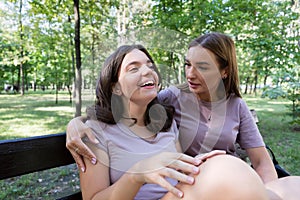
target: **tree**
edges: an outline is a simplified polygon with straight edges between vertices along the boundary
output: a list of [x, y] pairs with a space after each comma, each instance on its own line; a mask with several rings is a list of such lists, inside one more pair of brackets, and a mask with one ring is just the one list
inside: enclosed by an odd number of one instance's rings
[[75, 61], [76, 59], [75, 78], [75, 102], [76, 106], [75, 117], [80, 116], [81, 116], [81, 108], [82, 104], [81, 93], [82, 80], [81, 69], [81, 59], [80, 40], [80, 17], [79, 4], [79, 0], [73, 0], [74, 4], [74, 16], [75, 38], [74, 36], [75, 44], [75, 56], [76, 54]]

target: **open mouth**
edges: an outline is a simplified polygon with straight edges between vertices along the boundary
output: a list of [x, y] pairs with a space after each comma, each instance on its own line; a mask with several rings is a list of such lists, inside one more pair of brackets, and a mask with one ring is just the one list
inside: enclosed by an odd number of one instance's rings
[[148, 81], [140, 85], [140, 87], [145, 87], [154, 86], [155, 85], [154, 81]]
[[201, 84], [197, 84], [189, 81], [189, 84], [192, 86], [196, 86]]

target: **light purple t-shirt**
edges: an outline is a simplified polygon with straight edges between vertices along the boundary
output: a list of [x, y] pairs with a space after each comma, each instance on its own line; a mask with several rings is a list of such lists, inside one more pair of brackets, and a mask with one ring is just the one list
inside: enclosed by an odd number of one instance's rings
[[159, 92], [158, 97], [159, 101], [168, 105], [171, 105], [175, 107], [175, 119], [179, 128], [179, 139], [184, 152], [189, 155], [194, 156], [200, 153], [210, 152], [212, 150], [225, 150], [228, 154], [236, 155], [234, 143], [239, 143], [241, 147], [245, 149], [265, 146], [262, 137], [244, 100], [232, 94], [228, 99], [224, 99], [217, 102], [212, 103], [199, 100], [193, 93], [180, 90], [176, 86], [172, 86]]
[[[96, 120], [88, 120], [86, 123], [91, 129], [100, 142], [97, 146], [108, 154], [109, 158], [110, 176], [110, 180], [111, 184], [115, 183], [129, 168], [139, 161], [158, 154], [162, 152], [177, 152], [175, 144], [178, 140], [178, 131], [175, 120], [168, 132], [159, 132], [153, 140], [146, 140], [139, 137], [132, 132], [128, 127], [121, 123], [118, 123], [114, 125], [109, 125]], [[145, 184], [140, 189], [135, 198], [137, 200], [156, 200], [161, 198], [167, 191], [158, 185], [154, 184]], [[177, 184], [176, 180], [167, 178], [167, 180], [173, 185]], [[84, 142], [88, 142], [88, 138], [84, 138]], [[145, 168], [149, 166], [145, 166]]]

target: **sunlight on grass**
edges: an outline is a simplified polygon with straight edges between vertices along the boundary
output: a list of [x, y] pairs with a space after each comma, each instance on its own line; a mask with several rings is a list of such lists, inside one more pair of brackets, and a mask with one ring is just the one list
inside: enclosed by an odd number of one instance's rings
[[2, 123], [2, 126], [7, 126], [8, 128], [4, 131], [2, 130], [1, 136], [9, 136], [15, 138], [24, 137], [39, 136], [37, 135], [53, 134], [59, 132], [63, 132], [65, 131], [65, 127], [60, 127], [62, 128], [53, 130], [49, 129], [46, 123], [50, 123], [48, 122], [53, 121], [55, 120], [51, 118], [41, 122], [40, 120], [39, 122], [33, 121], [27, 121], [26, 123], [21, 119], [15, 118], [13, 119]]
[[74, 108], [70, 107], [62, 106], [60, 107], [48, 107], [36, 108], [33, 110], [42, 111], [58, 111], [69, 112], [73, 113], [74, 112]]
[[255, 108], [256, 111], [267, 111], [271, 112], [276, 111], [272, 108]]
[[67, 124], [69, 120], [73, 117], [74, 110], [75, 110], [71, 103], [69, 103], [69, 99], [67, 95], [60, 94], [58, 104], [55, 104], [55, 96], [52, 94], [31, 94], [23, 96], [17, 95], [1, 95], [0, 103], [0, 117], [1, 123], [0, 132], [0, 139], [17, 138], [22, 137], [26, 137], [64, 132]]
[[280, 105], [291, 105], [291, 103], [289, 102], [284, 102], [278, 101], [280, 102], [268, 102], [269, 104]]

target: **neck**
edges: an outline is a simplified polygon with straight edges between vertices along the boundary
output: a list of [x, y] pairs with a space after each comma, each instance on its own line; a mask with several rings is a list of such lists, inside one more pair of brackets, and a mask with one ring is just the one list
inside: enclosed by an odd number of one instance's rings
[[211, 93], [203, 93], [199, 94], [196, 94], [197, 98], [204, 101], [209, 102], [217, 101], [216, 97], [215, 96], [210, 94]]
[[145, 126], [144, 121], [144, 117], [147, 107], [148, 106], [141, 106], [131, 103], [128, 106], [127, 114], [126, 112], [124, 115], [124, 117], [129, 118], [133, 118], [137, 120], [136, 123], [137, 125], [141, 126]]
[[216, 91], [212, 93], [206, 92], [208, 93], [204, 93], [196, 94], [197, 98], [204, 101], [209, 102], [215, 102], [220, 100], [224, 98], [225, 94], [222, 92], [223, 93], [219, 93]]

